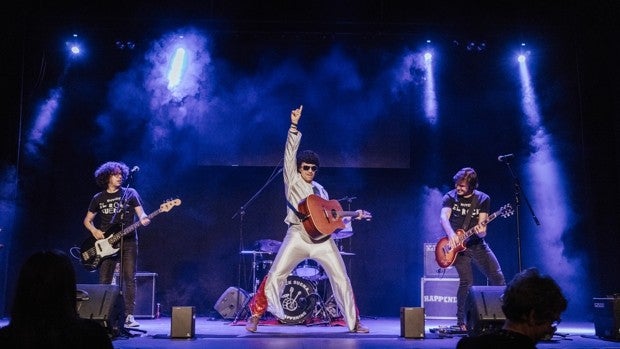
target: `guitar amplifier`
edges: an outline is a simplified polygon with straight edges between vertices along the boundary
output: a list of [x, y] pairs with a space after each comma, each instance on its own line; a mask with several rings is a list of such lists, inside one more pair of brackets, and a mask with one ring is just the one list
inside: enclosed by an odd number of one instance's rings
[[[134, 312], [135, 312], [134, 317], [139, 318], [155, 318], [156, 316], [155, 298], [157, 273], [147, 272], [136, 272], [136, 304]], [[118, 281], [119, 274], [115, 271], [112, 284], [114, 285], [118, 285]]]
[[424, 310], [426, 319], [456, 319], [457, 303], [457, 293], [459, 282], [459, 278], [421, 278], [421, 305]]
[[429, 278], [459, 278], [458, 274], [456, 270], [453, 266], [446, 268], [441, 268], [437, 263], [435, 259], [435, 251], [436, 243], [430, 243], [426, 242], [428, 243], [424, 243], [424, 277]]

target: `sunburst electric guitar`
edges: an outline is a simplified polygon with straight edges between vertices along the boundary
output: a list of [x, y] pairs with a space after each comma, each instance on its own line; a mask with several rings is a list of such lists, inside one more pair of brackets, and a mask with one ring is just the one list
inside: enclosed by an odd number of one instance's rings
[[[451, 245], [449, 238], [447, 236], [440, 239], [437, 243], [435, 249], [435, 258], [438, 265], [443, 268], [447, 268], [453, 264], [458, 253], [466, 249], [465, 243], [468, 238], [475, 234], [474, 227], [466, 231], [462, 229], [458, 229], [454, 232], [458, 235], [458, 242], [455, 246]], [[481, 225], [486, 225], [499, 216], [506, 218], [512, 215], [514, 211], [510, 204], [506, 204], [499, 210], [489, 215], [484, 221], [479, 223]]]
[[[118, 246], [120, 239], [141, 225], [140, 221], [136, 221], [136, 222], [126, 227], [122, 230], [114, 233], [115, 230], [119, 228], [119, 225], [114, 225], [107, 230], [105, 234], [105, 238], [98, 240], [92, 236], [86, 239], [82, 244], [80, 248], [80, 255], [82, 264], [87, 270], [92, 271], [96, 270], [99, 266], [102, 260], [114, 256], [118, 252], [120, 247]], [[170, 211], [174, 206], [178, 206], [182, 203], [180, 199], [175, 199], [173, 200], [169, 200], [160, 205], [160, 208], [147, 216], [150, 220], [160, 213]]]
[[[316, 240], [324, 238], [345, 228], [345, 224], [341, 219], [345, 217], [356, 217], [360, 216], [359, 211], [343, 211], [340, 203], [336, 200], [327, 200], [315, 194], [312, 194], [298, 204], [298, 209], [305, 217], [302, 221], [304, 227], [312, 239]], [[362, 210], [361, 219], [370, 220], [373, 216], [368, 212]]]

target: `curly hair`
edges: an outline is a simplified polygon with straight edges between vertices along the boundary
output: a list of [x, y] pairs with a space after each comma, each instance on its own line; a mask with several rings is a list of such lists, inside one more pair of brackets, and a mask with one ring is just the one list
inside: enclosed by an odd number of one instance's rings
[[460, 181], [465, 180], [469, 186], [469, 188], [473, 190], [474, 189], [478, 188], [478, 179], [476, 171], [473, 168], [469, 167], [465, 167], [460, 170], [454, 175], [453, 180], [455, 184], [458, 184]]
[[310, 164], [315, 164], [317, 167], [320, 166], [320, 162], [318, 154], [311, 150], [305, 150], [300, 152], [299, 152], [297, 156], [297, 168], [299, 168], [303, 162]]
[[108, 182], [111, 175], [121, 172], [123, 180], [127, 179], [129, 175], [129, 170], [128, 166], [124, 163], [120, 162], [109, 161], [101, 165], [94, 173], [95, 181], [97, 185], [103, 189], [107, 188]]
[[537, 268], [529, 268], [517, 274], [507, 286], [502, 297], [502, 309], [506, 317], [512, 321], [520, 323], [526, 321], [531, 311], [538, 322], [543, 322], [547, 321], [551, 322], [557, 320], [559, 316], [567, 307], [567, 301], [557, 283], [550, 276], [542, 275]]

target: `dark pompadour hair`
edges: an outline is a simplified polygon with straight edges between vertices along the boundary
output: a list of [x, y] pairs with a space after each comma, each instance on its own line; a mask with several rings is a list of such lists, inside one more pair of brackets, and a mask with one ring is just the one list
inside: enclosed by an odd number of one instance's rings
[[315, 165], [320, 167], [320, 162], [318, 154], [311, 150], [306, 150], [299, 152], [297, 155], [297, 168], [304, 162], [310, 164], [315, 164]]

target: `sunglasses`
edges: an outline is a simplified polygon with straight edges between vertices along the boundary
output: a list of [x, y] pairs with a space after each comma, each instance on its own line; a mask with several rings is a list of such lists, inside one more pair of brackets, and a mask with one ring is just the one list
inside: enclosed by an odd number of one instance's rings
[[318, 169], [318, 167], [314, 165], [311, 166], [307, 165], [303, 165], [302, 168], [305, 171], [311, 170], [312, 172], [316, 172]]

